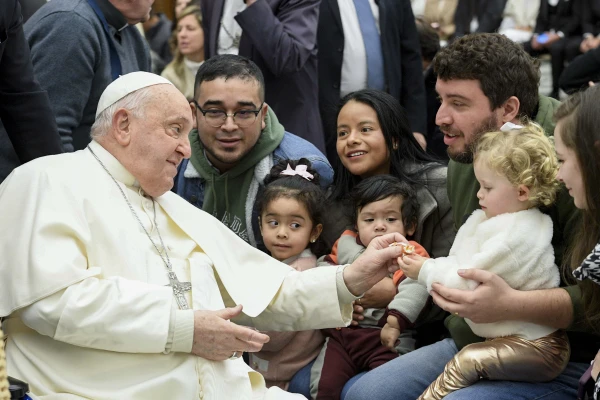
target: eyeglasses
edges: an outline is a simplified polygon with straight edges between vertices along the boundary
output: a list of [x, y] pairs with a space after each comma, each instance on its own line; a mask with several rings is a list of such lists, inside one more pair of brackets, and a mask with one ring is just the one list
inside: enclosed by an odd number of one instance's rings
[[216, 109], [210, 109], [206, 110], [201, 108], [197, 101], [193, 99], [193, 101], [197, 108], [203, 115], [206, 122], [209, 126], [217, 128], [222, 126], [226, 121], [228, 117], [232, 117], [235, 124], [242, 128], [248, 127], [254, 123], [258, 115], [262, 110], [264, 103], [263, 101], [257, 110], [249, 110], [245, 109], [236, 111], [235, 113], [229, 114], [222, 110]]

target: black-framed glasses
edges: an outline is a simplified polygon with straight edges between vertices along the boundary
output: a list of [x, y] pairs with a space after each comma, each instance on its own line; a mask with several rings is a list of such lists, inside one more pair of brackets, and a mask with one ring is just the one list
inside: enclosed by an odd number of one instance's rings
[[264, 103], [263, 101], [257, 110], [249, 110], [245, 109], [239, 110], [231, 114], [229, 114], [222, 110], [216, 109], [202, 109], [196, 100], [193, 101], [197, 108], [203, 115], [206, 122], [209, 126], [217, 128], [222, 126], [226, 121], [228, 117], [232, 117], [235, 124], [240, 127], [243, 128], [250, 126], [255, 122], [258, 115], [262, 110]]

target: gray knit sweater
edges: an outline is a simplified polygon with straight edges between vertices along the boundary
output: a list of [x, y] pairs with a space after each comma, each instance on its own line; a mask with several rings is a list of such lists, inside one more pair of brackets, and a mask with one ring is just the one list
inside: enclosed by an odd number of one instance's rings
[[[95, 113], [100, 96], [112, 79], [111, 72], [109, 43], [101, 22], [86, 0], [52, 0], [31, 17], [24, 26], [25, 34], [30, 47], [35, 76], [42, 86], [48, 93], [65, 152], [84, 148], [90, 140], [90, 129], [95, 119]], [[120, 42], [112, 37], [120, 59], [123, 74], [136, 71], [151, 71], [150, 59], [148, 47], [144, 39], [134, 26], [128, 26], [120, 31], [121, 38]]]

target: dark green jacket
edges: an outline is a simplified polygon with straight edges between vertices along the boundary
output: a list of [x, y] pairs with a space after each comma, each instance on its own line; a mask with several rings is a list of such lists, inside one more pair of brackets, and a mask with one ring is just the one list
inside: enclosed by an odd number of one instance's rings
[[[474, 210], [479, 209], [479, 203], [477, 196], [479, 185], [475, 177], [472, 164], [461, 164], [450, 160], [448, 168], [448, 196], [452, 206], [455, 228], [459, 229]], [[557, 265], [561, 265], [564, 251], [574, 234], [579, 213], [567, 191], [563, 188], [559, 193], [555, 205], [543, 211], [552, 217], [554, 227], [553, 244]], [[484, 340], [474, 335], [462, 318], [451, 315], [445, 320], [446, 326], [459, 349], [470, 343]], [[543, 127], [548, 136], [553, 136], [555, 125], [552, 117], [561, 102], [541, 95], [539, 105], [534, 121]], [[588, 361], [594, 357], [596, 347], [590, 348], [589, 337], [583, 341], [580, 334], [570, 332], [572, 350], [571, 361]], [[574, 309], [575, 321], [581, 321], [583, 310], [580, 289], [576, 286], [565, 287], [571, 298]], [[573, 340], [573, 336], [578, 336], [578, 340]], [[574, 325], [573, 329], [577, 329]]]

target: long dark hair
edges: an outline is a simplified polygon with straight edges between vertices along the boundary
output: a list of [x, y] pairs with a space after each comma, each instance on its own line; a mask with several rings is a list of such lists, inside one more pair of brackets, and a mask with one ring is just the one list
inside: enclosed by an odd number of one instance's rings
[[[270, 172], [264, 179], [265, 188], [257, 202], [260, 217], [268, 204], [277, 199], [282, 198], [292, 198], [304, 205], [312, 221], [313, 228], [319, 224], [324, 225], [324, 215], [327, 205], [325, 192], [319, 185], [320, 178], [318, 172], [312, 168], [310, 160], [303, 158], [298, 160], [281, 160], [271, 168]], [[293, 170], [299, 165], [306, 165], [308, 173], [314, 176], [309, 180], [298, 175], [290, 176], [280, 174], [289, 166]], [[320, 234], [315, 243], [310, 243], [309, 247], [315, 255], [320, 256], [326, 253], [327, 246]]]
[[[554, 117], [557, 122], [561, 122], [561, 138], [567, 148], [573, 150], [577, 157], [586, 193], [587, 208], [582, 211], [582, 217], [579, 222], [579, 228], [568, 249], [565, 257], [564, 268], [565, 275], [572, 278], [571, 271], [579, 266], [600, 240], [600, 134], [598, 130], [600, 126], [600, 115], [597, 108], [600, 103], [600, 87], [596, 86], [585, 91], [577, 93], [567, 99], [557, 110]], [[594, 330], [600, 331], [600, 286], [587, 279], [579, 283], [582, 289], [586, 320]]]
[[[375, 111], [390, 155], [390, 174], [410, 184], [423, 185], [428, 182], [424, 176], [427, 171], [442, 166], [438, 159], [424, 151], [414, 137], [410, 127], [406, 112], [400, 104], [393, 96], [378, 90], [365, 89], [347, 94], [339, 104], [337, 115], [348, 102], [353, 101], [367, 105]], [[333, 191], [331, 195], [333, 200], [344, 200], [353, 188], [362, 179], [352, 174], [339, 161], [336, 166]], [[409, 171], [408, 165], [412, 166]]]

